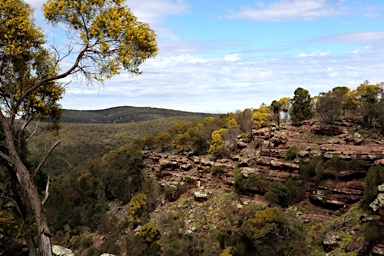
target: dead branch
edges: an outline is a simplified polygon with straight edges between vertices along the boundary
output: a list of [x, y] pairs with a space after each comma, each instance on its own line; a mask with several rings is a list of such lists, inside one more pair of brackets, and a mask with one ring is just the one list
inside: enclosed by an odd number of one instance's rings
[[49, 179], [49, 175], [48, 178], [46, 186], [44, 200], [43, 198], [42, 203], [43, 207], [45, 203], [48, 198], [49, 194], [49, 186], [50, 182]]
[[52, 146], [45, 154], [38, 165], [37, 166], [34, 171], [32, 177], [31, 175], [31, 180], [33, 180], [35, 176], [36, 176], [39, 171], [41, 167], [45, 162], [46, 160], [55, 148], [56, 147], [62, 142], [60, 140], [58, 141], [54, 144]]

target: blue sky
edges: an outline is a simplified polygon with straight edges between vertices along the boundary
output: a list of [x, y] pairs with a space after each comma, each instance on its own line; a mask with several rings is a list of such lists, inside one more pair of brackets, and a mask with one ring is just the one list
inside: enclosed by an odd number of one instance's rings
[[[141, 106], [183, 110], [197, 112], [224, 113], [251, 108], [257, 108], [263, 103], [268, 104], [283, 97], [293, 97], [294, 90], [298, 87], [306, 88], [314, 96], [338, 86], [347, 86], [353, 90], [367, 79], [372, 84], [383, 82], [384, 58], [384, 0], [263, 0], [257, 1], [209, 0], [131, 0], [126, 3], [141, 21], [148, 22], [157, 35], [159, 50], [158, 56], [147, 61], [141, 67], [143, 74], [135, 77], [125, 73], [105, 82], [103, 87], [80, 84], [73, 78], [61, 103], [65, 109], [102, 109], [117, 106]], [[36, 9], [35, 13], [36, 23], [43, 27], [48, 36], [52, 40], [52, 30], [45, 22], [41, 13], [42, 0], [25, 0]]]

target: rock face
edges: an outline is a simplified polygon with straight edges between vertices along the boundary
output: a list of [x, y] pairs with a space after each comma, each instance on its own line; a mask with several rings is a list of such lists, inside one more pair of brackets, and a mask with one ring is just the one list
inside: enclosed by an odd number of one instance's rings
[[[347, 160], [355, 159], [364, 161], [367, 165], [366, 170], [343, 170], [328, 174], [326, 169], [325, 174], [320, 180], [308, 180], [305, 187], [307, 196], [311, 202], [320, 206], [331, 209], [348, 209], [349, 205], [357, 202], [364, 196], [364, 179], [371, 164], [384, 164], [384, 147], [380, 144], [369, 141], [367, 137], [355, 131], [352, 123], [347, 121], [337, 122], [331, 126], [322, 124], [318, 122], [308, 122], [301, 127], [285, 126], [279, 130], [275, 128], [264, 128], [252, 131], [253, 140], [258, 140], [261, 146], [256, 149], [239, 140], [237, 144], [240, 152], [225, 159], [212, 159], [208, 156], [186, 156], [151, 152], [146, 155], [146, 161], [150, 171], [155, 172], [162, 183], [176, 186], [184, 181], [186, 177], [192, 178], [197, 181], [203, 186], [207, 184], [233, 186], [234, 182], [233, 171], [238, 167], [245, 178], [252, 174], [266, 180], [284, 182], [289, 178], [301, 179], [299, 163], [308, 163], [314, 156], [322, 156], [327, 160], [336, 156], [340, 159]], [[294, 145], [297, 149], [296, 158], [290, 162], [284, 159], [287, 152]], [[195, 196], [195, 200], [205, 200], [198, 192]], [[212, 181], [216, 177], [220, 177], [220, 182]], [[312, 139], [308, 134], [312, 133]], [[260, 191], [261, 195], [266, 191]]]

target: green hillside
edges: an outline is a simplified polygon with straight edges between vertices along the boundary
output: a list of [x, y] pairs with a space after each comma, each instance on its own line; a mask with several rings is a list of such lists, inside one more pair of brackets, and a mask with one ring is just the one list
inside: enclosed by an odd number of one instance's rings
[[165, 118], [186, 116], [201, 117], [205, 117], [212, 116], [212, 114], [202, 113], [189, 112], [165, 109], [146, 107], [141, 107], [124, 106], [120, 107], [116, 107], [107, 109], [99, 110], [63, 110], [63, 115], [60, 122], [71, 123], [127, 123], [148, 121]]

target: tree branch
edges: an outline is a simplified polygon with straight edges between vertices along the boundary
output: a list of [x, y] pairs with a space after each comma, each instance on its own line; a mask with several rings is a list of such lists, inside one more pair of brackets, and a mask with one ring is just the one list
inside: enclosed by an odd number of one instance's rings
[[42, 166], [45, 162], [48, 157], [52, 152], [55, 148], [56, 147], [62, 142], [60, 141], [58, 141], [54, 144], [53, 144], [51, 148], [47, 151], [43, 157], [40, 162], [35, 169], [30, 179], [33, 180], [34, 178], [37, 174]]
[[45, 83], [46, 83], [64, 78], [70, 75], [78, 66], [85, 53], [88, 49], [88, 45], [86, 45], [79, 53], [73, 65], [65, 72], [55, 76], [49, 77], [42, 79], [29, 88], [21, 95], [16, 104], [12, 107], [10, 116], [11, 118], [11, 123], [13, 123], [15, 116], [16, 118], [17, 111], [23, 100], [32, 92], [41, 86]]
[[0, 151], [0, 158], [3, 158], [11, 167], [11, 160], [9, 156], [9, 155], [6, 154]]
[[48, 198], [49, 194], [49, 186], [50, 182], [49, 179], [49, 175], [48, 178], [46, 186], [44, 200], [43, 198], [42, 203], [43, 207]]

